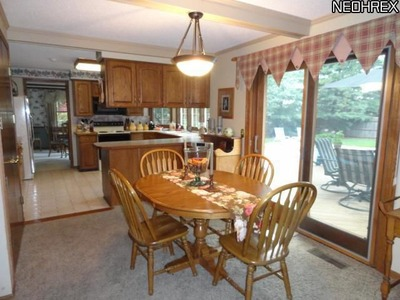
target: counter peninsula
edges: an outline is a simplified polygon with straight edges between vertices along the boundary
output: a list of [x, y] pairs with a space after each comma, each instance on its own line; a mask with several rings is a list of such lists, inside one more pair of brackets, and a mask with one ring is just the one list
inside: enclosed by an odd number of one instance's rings
[[140, 132], [141, 139], [137, 139], [133, 136], [130, 141], [106, 142], [98, 142], [93, 145], [100, 149], [101, 163], [102, 181], [104, 198], [110, 206], [119, 205], [119, 201], [115, 192], [112, 188], [108, 172], [111, 168], [115, 168], [121, 172], [129, 181], [133, 185], [136, 180], [140, 178], [140, 158], [148, 151], [159, 148], [166, 148], [175, 150], [183, 156], [184, 142], [201, 142], [201, 138], [198, 134], [186, 135], [183, 137], [178, 133], [174, 134], [161, 132], [147, 131]]

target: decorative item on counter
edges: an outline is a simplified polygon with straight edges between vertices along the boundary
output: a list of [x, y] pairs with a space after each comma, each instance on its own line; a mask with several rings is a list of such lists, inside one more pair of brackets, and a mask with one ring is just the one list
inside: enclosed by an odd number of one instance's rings
[[143, 127], [143, 130], [149, 130], [149, 125], [146, 123], [148, 122], [146, 122]]
[[126, 118], [125, 120], [124, 127], [124, 131], [129, 131], [130, 129], [131, 123], [129, 118]]
[[136, 131], [137, 129], [134, 121], [133, 120], [130, 124], [129, 130], [132, 131]]
[[225, 128], [223, 131], [223, 135], [227, 137], [232, 137], [233, 135], [233, 129], [229, 127]]
[[137, 127], [138, 132], [139, 131], [143, 131], [143, 129], [144, 129], [142, 124], [140, 121]]
[[213, 134], [215, 133], [215, 119], [211, 118], [209, 119], [208, 120], [208, 133]]
[[92, 120], [90, 120], [89, 125], [89, 130], [90, 132], [94, 132], [94, 121]]
[[154, 130], [155, 126], [152, 120], [151, 122], [150, 120], [149, 125], [149, 130]]
[[222, 135], [223, 125], [223, 123], [222, 116], [219, 116], [217, 120], [217, 133], [218, 135]]
[[176, 123], [173, 121], [172, 121], [169, 126], [169, 130], [171, 131], [175, 131], [176, 129]]
[[207, 129], [204, 125], [203, 123], [202, 123], [199, 130], [199, 134], [202, 135], [207, 133]]

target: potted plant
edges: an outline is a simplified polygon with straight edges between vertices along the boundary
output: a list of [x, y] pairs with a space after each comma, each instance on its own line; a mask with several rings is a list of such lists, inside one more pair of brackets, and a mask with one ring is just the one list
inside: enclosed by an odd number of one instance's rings
[[332, 138], [332, 142], [335, 148], [340, 148], [342, 146], [344, 135], [343, 131], [336, 131], [338, 132], [333, 132]]

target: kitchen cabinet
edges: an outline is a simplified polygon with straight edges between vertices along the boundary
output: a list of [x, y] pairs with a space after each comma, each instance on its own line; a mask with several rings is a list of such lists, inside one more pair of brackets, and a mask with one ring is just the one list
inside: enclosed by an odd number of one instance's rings
[[209, 99], [210, 97], [210, 75], [206, 75], [201, 77], [191, 77], [185, 76], [185, 85], [186, 103], [186, 107], [197, 108], [205, 108], [210, 107]]
[[92, 97], [96, 98], [100, 98], [101, 90], [101, 89], [100, 85], [98, 81], [92, 81], [91, 83], [91, 87]]
[[73, 83], [73, 88], [75, 107], [74, 105], [75, 111], [75, 115], [78, 116], [92, 116], [93, 114], [93, 110], [92, 87], [92, 81], [78, 80], [74, 80]]
[[128, 108], [133, 107], [162, 107], [162, 65], [156, 63], [138, 62], [123, 60], [105, 59], [103, 63], [103, 75], [105, 80], [106, 92], [106, 104], [110, 107], [124, 107]]
[[77, 134], [78, 150], [78, 167], [79, 171], [99, 170], [99, 166], [98, 149], [94, 145], [97, 141], [97, 133], [85, 133], [83, 134]]
[[163, 90], [163, 101], [164, 107], [177, 107], [200, 108], [204, 108], [209, 107], [209, 102], [210, 76], [208, 75], [201, 77], [189, 77], [181, 73], [175, 65], [163, 65], [163, 81], [164, 85]]

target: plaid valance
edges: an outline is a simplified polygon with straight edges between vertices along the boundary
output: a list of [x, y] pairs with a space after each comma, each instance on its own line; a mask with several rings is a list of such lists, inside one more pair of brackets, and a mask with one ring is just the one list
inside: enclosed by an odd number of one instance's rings
[[298, 69], [304, 61], [312, 77], [316, 79], [322, 66], [331, 52], [335, 55], [339, 62], [344, 62], [347, 58], [349, 54], [353, 51], [363, 68], [367, 73], [388, 42], [391, 40], [396, 50], [396, 62], [400, 67], [400, 13], [373, 20], [342, 29], [307, 38], [294, 42], [238, 57], [236, 64], [236, 87], [239, 88], [240, 74], [244, 80], [247, 89], [250, 89], [256, 74], [257, 70], [260, 65], [266, 74], [269, 70], [277, 83], [279, 85], [290, 61], [292, 61], [294, 66]]

